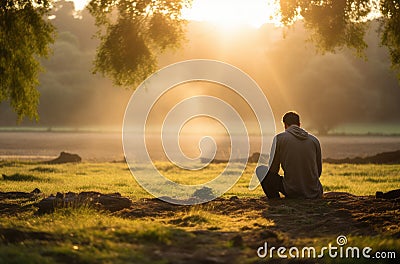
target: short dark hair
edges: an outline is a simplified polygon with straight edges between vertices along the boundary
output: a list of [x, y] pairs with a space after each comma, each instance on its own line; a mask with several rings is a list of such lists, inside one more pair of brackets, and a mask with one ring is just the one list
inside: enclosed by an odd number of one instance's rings
[[282, 120], [284, 124], [286, 124], [288, 126], [292, 125], [296, 125], [300, 126], [300, 118], [299, 114], [293, 111], [292, 111], [285, 113]]

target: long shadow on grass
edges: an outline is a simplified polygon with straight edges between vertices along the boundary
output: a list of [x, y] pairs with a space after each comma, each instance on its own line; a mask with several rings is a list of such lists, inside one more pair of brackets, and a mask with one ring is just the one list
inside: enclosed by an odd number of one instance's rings
[[351, 235], [371, 236], [378, 235], [384, 235], [396, 238], [400, 237], [400, 228], [398, 224], [400, 221], [400, 216], [398, 213], [400, 209], [400, 201], [392, 200], [375, 199], [373, 196], [356, 196], [345, 193], [338, 193], [332, 196], [317, 200], [300, 200], [286, 199], [269, 201], [269, 208], [262, 213], [265, 218], [272, 219], [275, 223], [272, 229], [286, 234], [292, 239], [327, 237], [328, 236]]
[[48, 173], [53, 173], [64, 172], [60, 170], [55, 168], [49, 167], [43, 167], [37, 166], [39, 167], [36, 167], [29, 170], [33, 172]]
[[273, 200], [269, 202], [269, 208], [263, 212], [263, 216], [274, 221], [275, 225], [271, 228], [285, 234], [292, 239], [315, 238], [337, 236], [344, 234], [363, 235], [373, 235], [375, 232], [368, 226], [355, 220], [352, 215], [353, 212], [348, 208], [337, 206], [336, 202], [329, 199], [308, 200], [282, 199], [280, 200]]
[[2, 177], [3, 180], [8, 181], [39, 181], [44, 180], [40, 178], [32, 175], [16, 173], [12, 175], [7, 175], [3, 174]]

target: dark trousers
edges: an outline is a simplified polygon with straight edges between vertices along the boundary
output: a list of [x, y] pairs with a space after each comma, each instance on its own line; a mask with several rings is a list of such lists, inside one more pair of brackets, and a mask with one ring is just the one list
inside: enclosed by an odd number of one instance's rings
[[283, 185], [283, 177], [278, 174], [279, 173], [274, 173], [269, 171], [265, 172], [265, 168], [261, 168], [259, 167], [256, 172], [257, 176], [260, 181], [263, 190], [266, 195], [269, 199], [278, 198], [280, 198], [279, 192], [285, 195], [286, 195]]

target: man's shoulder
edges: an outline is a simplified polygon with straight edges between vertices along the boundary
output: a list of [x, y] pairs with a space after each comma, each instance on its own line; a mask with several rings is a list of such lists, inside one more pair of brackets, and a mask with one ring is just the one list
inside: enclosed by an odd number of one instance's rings
[[319, 139], [315, 136], [313, 134], [309, 134], [309, 138], [314, 142], [319, 145], [320, 145]]
[[282, 131], [284, 132], [281, 132], [277, 134], [276, 133], [276, 137], [282, 137], [290, 134], [290, 133], [286, 131]]
[[320, 140], [314, 135], [310, 133], [308, 133], [308, 136], [312, 139], [318, 141]]
[[289, 132], [285, 130], [286, 131], [281, 132], [275, 135], [277, 136], [274, 137], [278, 138], [282, 138], [291, 137], [294, 136]]
[[284, 132], [281, 132], [275, 135], [276, 140], [279, 140], [287, 136], [288, 136], [289, 133], [286, 131], [282, 131]]
[[[292, 134], [287, 131], [282, 131], [284, 132], [281, 132], [275, 135], [275, 136], [277, 140], [281, 140], [285, 138], [292, 138], [293, 136]], [[308, 140], [310, 140], [318, 144], [320, 144], [319, 139], [317, 137], [310, 133], [308, 133]]]

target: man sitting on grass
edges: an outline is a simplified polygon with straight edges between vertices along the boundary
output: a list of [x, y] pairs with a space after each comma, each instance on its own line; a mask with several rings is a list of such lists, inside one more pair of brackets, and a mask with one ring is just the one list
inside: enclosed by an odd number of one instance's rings
[[[261, 183], [263, 190], [269, 199], [275, 198], [279, 198], [281, 193], [289, 198], [318, 198], [322, 197], [323, 189], [319, 179], [322, 171], [322, 163], [320, 143], [317, 138], [300, 127], [300, 116], [295, 112], [288, 112], [283, 116], [283, 120], [285, 131], [279, 134], [274, 137], [272, 149], [275, 147], [275, 152], [271, 151], [271, 155], [269, 163], [269, 169], [265, 166], [260, 166], [256, 169], [256, 173]], [[278, 174], [281, 165], [284, 172], [284, 177]]]

